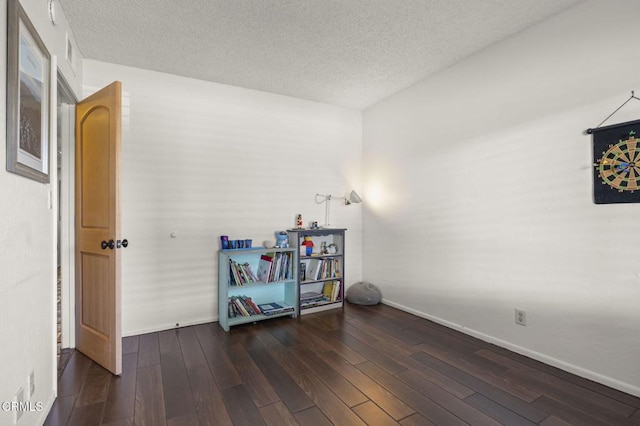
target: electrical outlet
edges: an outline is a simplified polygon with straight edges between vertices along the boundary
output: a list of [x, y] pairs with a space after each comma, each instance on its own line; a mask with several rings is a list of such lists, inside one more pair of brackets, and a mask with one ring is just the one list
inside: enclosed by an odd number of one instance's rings
[[23, 414], [23, 410], [20, 408], [24, 406], [25, 401], [24, 400], [24, 391], [21, 387], [15, 395], [14, 400], [15, 405], [14, 412], [14, 424], [17, 424]]
[[527, 324], [527, 316], [526, 312], [522, 310], [516, 309], [515, 312], [515, 323], [519, 325], [526, 326]]
[[33, 396], [35, 392], [35, 372], [31, 371], [27, 378], [27, 391], [28, 400], [30, 401]]

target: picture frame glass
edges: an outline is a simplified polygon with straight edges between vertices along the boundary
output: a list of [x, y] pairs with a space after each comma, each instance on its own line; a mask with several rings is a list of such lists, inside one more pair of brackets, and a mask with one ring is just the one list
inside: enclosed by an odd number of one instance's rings
[[22, 20], [19, 21], [19, 108], [18, 112], [19, 136], [17, 159], [19, 163], [48, 175], [47, 133], [48, 111], [47, 105], [48, 96], [48, 60], [43, 54]]

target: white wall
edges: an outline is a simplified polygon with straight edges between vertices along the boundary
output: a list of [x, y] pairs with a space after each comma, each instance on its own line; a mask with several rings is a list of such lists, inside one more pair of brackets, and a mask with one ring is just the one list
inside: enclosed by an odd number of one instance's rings
[[[255, 244], [274, 237], [274, 232], [294, 227], [296, 213], [302, 213], [305, 222], [324, 220], [324, 206], [314, 204], [316, 192], [342, 195], [349, 189], [361, 190], [362, 115], [359, 111], [95, 61], [84, 61], [84, 84], [92, 91], [115, 80], [121, 80], [129, 108], [123, 131], [122, 164], [122, 237], [129, 239], [131, 245], [122, 253], [122, 294], [123, 334], [128, 335], [217, 319], [217, 253], [220, 235], [229, 235], [231, 239], [252, 238]], [[361, 225], [362, 209], [360, 205], [345, 207], [336, 202], [332, 206], [332, 224], [347, 228], [347, 282], [352, 283], [361, 279]]]
[[[44, 411], [25, 412], [19, 424], [37, 424], [43, 421], [54, 399], [56, 370], [55, 333], [55, 240], [56, 218], [53, 209], [48, 208], [49, 191], [53, 191], [53, 201], [56, 197], [56, 185], [42, 184], [5, 171], [6, 157], [6, 105], [3, 100], [0, 104], [0, 157], [0, 211], [2, 215], [0, 226], [0, 357], [0, 401], [11, 401], [20, 387], [26, 388], [28, 372], [34, 371], [36, 388], [32, 401], [43, 403]], [[80, 86], [81, 72], [80, 67], [73, 68], [64, 60], [65, 34], [70, 31], [65, 17], [59, 10], [59, 23], [55, 26], [49, 21], [46, 1], [27, 0], [22, 2], [23, 6], [51, 54], [57, 56], [59, 67], [72, 87], [77, 90]], [[6, 99], [6, 74], [7, 64], [6, 49], [2, 48], [0, 62], [0, 99]], [[0, 425], [12, 424], [13, 413], [0, 410]], [[51, 181], [56, 182], [55, 143], [52, 139]], [[0, 0], [0, 22], [6, 23], [7, 13], [7, 0]], [[0, 46], [6, 46], [7, 35], [5, 30], [0, 32]], [[52, 111], [51, 134], [55, 136], [55, 106]], [[52, 85], [52, 94], [56, 92], [55, 80]]]
[[[640, 332], [640, 246], [636, 241], [640, 231], [640, 205], [595, 205], [592, 201], [592, 168], [591, 137], [582, 132], [600, 122], [640, 87], [637, 25], [640, 3], [632, 1], [611, 2], [589, 1], [571, 9], [383, 101], [364, 112], [364, 187], [364, 278], [380, 285], [386, 302], [568, 370], [640, 396]], [[640, 102], [634, 100], [610, 122], [638, 119]], [[528, 311], [528, 324], [525, 328], [514, 324], [514, 308]]]

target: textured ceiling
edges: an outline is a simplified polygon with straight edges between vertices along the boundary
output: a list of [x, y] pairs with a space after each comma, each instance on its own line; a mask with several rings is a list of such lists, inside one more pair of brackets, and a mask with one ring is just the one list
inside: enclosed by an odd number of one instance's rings
[[355, 108], [365, 108], [402, 89], [554, 14], [583, 0], [168, 0], [58, 0], [68, 18], [84, 58], [136, 67]]

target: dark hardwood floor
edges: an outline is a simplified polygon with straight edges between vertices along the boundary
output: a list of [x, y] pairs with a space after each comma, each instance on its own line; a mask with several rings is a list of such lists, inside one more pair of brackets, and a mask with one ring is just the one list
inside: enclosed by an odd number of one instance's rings
[[59, 380], [58, 397], [46, 421], [46, 425], [279, 425], [353, 425], [434, 425], [640, 425], [640, 399], [581, 378], [384, 305], [365, 307], [349, 305], [344, 309], [303, 316], [299, 319], [276, 319], [234, 328], [227, 334], [215, 323], [182, 328], [123, 339], [123, 375], [113, 376], [78, 352], [73, 352]]

